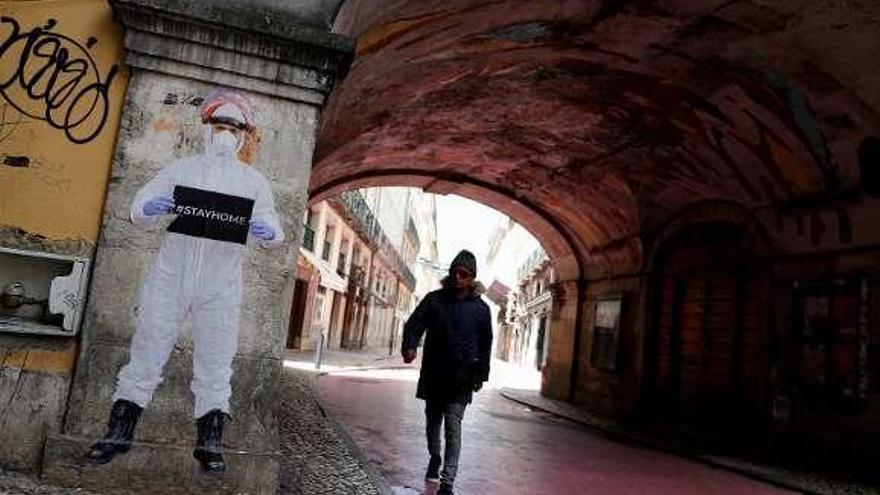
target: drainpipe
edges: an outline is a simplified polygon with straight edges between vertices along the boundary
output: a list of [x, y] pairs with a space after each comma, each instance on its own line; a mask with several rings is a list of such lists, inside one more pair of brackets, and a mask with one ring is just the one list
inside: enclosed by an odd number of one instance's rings
[[395, 325], [397, 318], [397, 310], [399, 302], [401, 280], [397, 277], [395, 287], [395, 292], [393, 300], [392, 313], [392, 325], [390, 338], [389, 345], [389, 356], [393, 355], [394, 351], [397, 329]]
[[359, 348], [362, 349], [364, 348], [370, 315], [371, 315], [370, 307], [370, 303], [372, 299], [373, 285], [374, 263], [374, 258], [376, 253], [375, 249], [370, 251], [369, 272], [365, 275], [366, 285], [366, 290], [363, 298], [364, 308], [364, 314], [360, 337]]

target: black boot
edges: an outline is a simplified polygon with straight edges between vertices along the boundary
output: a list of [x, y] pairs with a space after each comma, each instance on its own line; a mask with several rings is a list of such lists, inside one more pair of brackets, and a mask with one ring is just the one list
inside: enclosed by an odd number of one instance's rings
[[441, 483], [436, 493], [438, 495], [454, 495], [453, 488], [451, 484], [446, 484], [448, 483], [441, 482]]
[[219, 409], [214, 409], [197, 420], [197, 429], [198, 433], [197, 446], [193, 453], [194, 458], [200, 462], [202, 470], [208, 473], [219, 473], [224, 472], [226, 468], [226, 464], [221, 453], [221, 444], [224, 419], [225, 413]]
[[425, 481], [435, 483], [440, 481], [440, 470], [442, 462], [442, 459], [440, 455], [431, 455], [425, 476]]
[[130, 448], [135, 427], [142, 411], [141, 407], [134, 403], [126, 400], [121, 399], [114, 402], [109, 416], [107, 431], [103, 439], [91, 446], [85, 455], [85, 459], [92, 464], [104, 464], [112, 460], [115, 455], [127, 452]]

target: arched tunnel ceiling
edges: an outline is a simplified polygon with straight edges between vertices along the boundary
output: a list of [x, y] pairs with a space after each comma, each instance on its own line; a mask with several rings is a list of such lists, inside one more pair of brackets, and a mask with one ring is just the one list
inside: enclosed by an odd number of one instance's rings
[[320, 192], [349, 178], [406, 170], [463, 183], [473, 181], [530, 205], [565, 233], [578, 257], [593, 264], [642, 265], [642, 236], [688, 205], [706, 200], [725, 199], [755, 209], [858, 185], [857, 144], [880, 127], [880, 3], [874, 1], [790, 0], [523, 1], [403, 0], [383, 2], [348, 0], [336, 20], [336, 31], [358, 39], [356, 60], [349, 74], [331, 97], [320, 130], [311, 190]]

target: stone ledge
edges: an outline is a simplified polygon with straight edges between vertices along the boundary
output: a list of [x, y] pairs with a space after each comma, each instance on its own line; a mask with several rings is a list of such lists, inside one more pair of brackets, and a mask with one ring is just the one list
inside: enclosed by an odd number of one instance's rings
[[133, 52], [146, 56], [198, 65], [201, 61], [210, 60], [212, 69], [250, 77], [273, 83], [294, 86], [323, 93], [330, 92], [330, 78], [316, 69], [301, 67], [276, 58], [265, 58], [222, 47], [218, 47], [195, 43], [170, 42], [161, 35], [130, 29], [126, 33], [126, 45], [129, 49], [129, 55]]
[[146, 70], [184, 77], [248, 91], [319, 107], [323, 106], [325, 97], [324, 93], [295, 86], [285, 85], [221, 70], [151, 56], [130, 51], [127, 56], [126, 61], [131, 66]]
[[[319, 71], [329, 78], [331, 84], [343, 77], [353, 57], [354, 42], [342, 36], [298, 24], [295, 15], [291, 14], [289, 19], [278, 20], [273, 23], [257, 22], [250, 18], [260, 13], [250, 8], [246, 14], [231, 14], [226, 7], [213, 2], [201, 2], [195, 6], [179, 0], [113, 0], [114, 17], [127, 29], [153, 34], [166, 39], [171, 44], [191, 44], [219, 48], [266, 60], [273, 60]], [[126, 48], [138, 50], [137, 41], [126, 37]]]
[[106, 494], [159, 493], [174, 495], [214, 493], [219, 494], [277, 494], [279, 483], [279, 452], [253, 452], [237, 450], [225, 450], [224, 455], [227, 462], [227, 472], [221, 475], [207, 475], [202, 473], [197, 462], [192, 456], [192, 448], [152, 443], [135, 443], [129, 452], [116, 458], [110, 464], [94, 466], [81, 463], [82, 455], [95, 440], [61, 435], [55, 435], [48, 438], [45, 449], [43, 479], [52, 484], [95, 491]]
[[281, 38], [292, 39], [333, 49], [346, 50], [353, 47], [353, 43], [343, 36], [331, 33], [330, 29], [341, 0], [300, 0], [293, 2], [286, 0], [250, 0], [246, 2], [226, 0], [115, 0], [111, 4], [124, 5], [129, 9], [167, 13], [177, 18], [183, 17], [198, 20], [207, 24], [226, 25], [245, 31], [250, 31]]

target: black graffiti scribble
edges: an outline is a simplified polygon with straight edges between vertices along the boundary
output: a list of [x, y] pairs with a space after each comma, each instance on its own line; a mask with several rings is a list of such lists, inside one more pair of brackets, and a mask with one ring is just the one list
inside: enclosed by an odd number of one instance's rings
[[27, 168], [30, 164], [30, 158], [25, 156], [15, 156], [9, 155], [5, 156], [2, 163], [6, 166], [18, 168]]
[[70, 141], [80, 144], [89, 142], [99, 135], [106, 123], [109, 112], [109, 88], [118, 72], [118, 66], [113, 64], [102, 79], [95, 61], [88, 50], [98, 42], [94, 37], [90, 38], [85, 46], [62, 34], [50, 31], [57, 25], [55, 19], [49, 19], [44, 26], [22, 32], [19, 22], [12, 17], [0, 16], [0, 37], [4, 27], [12, 31], [4, 38], [0, 38], [0, 61], [18, 60], [12, 63], [0, 66], [0, 95], [20, 113], [46, 122], [54, 128], [64, 131]]
[[163, 105], [189, 105], [197, 107], [201, 105], [204, 101], [204, 97], [198, 95], [190, 94], [180, 95], [172, 93], [168, 93], [163, 100]]

